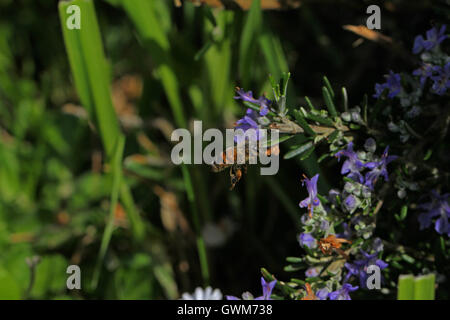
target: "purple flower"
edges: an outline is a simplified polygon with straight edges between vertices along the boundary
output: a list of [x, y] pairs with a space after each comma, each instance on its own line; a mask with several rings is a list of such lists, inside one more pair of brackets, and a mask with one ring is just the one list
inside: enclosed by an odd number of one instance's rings
[[319, 274], [322, 268], [320, 267], [309, 267], [305, 272], [305, 276], [309, 278], [312, 277], [317, 277]]
[[317, 246], [316, 239], [309, 233], [301, 233], [299, 236], [299, 242], [301, 246], [306, 246], [311, 249], [313, 249]]
[[[254, 110], [250, 108], [248, 108], [244, 117], [238, 120], [235, 124], [235, 129], [238, 130], [240, 129], [244, 131], [244, 134], [247, 130], [251, 129], [255, 130], [255, 139], [259, 141], [259, 134], [258, 113]], [[243, 135], [236, 135], [235, 138], [235, 142], [239, 143], [243, 142]]]
[[431, 76], [431, 78], [434, 82], [431, 89], [435, 93], [439, 95], [443, 95], [450, 87], [450, 62], [447, 62], [444, 67], [438, 67], [434, 70], [437, 71], [437, 75]]
[[428, 51], [439, 45], [439, 44], [447, 38], [447, 34], [446, 36], [445, 33], [446, 26], [442, 25], [439, 31], [436, 27], [431, 28], [431, 29], [426, 32], [426, 40], [420, 35], [416, 37], [414, 42], [413, 49], [413, 53], [416, 54], [420, 53], [422, 50], [427, 51]]
[[235, 125], [236, 130], [237, 129], [241, 129], [245, 132], [249, 129], [253, 129], [257, 130], [259, 128], [258, 123], [258, 116], [257, 112], [252, 109], [248, 108], [250, 109], [247, 109], [246, 114], [243, 118], [238, 120]]
[[450, 217], [450, 207], [448, 201], [450, 194], [445, 194], [441, 195], [435, 190], [431, 190], [431, 200], [430, 202], [419, 205], [419, 208], [426, 210], [426, 211], [420, 214], [418, 218], [420, 225], [420, 230], [430, 227], [434, 218], [438, 217], [435, 223], [435, 230], [440, 234], [446, 234], [450, 237], [450, 226], [448, 220]]
[[308, 193], [308, 197], [301, 201], [299, 205], [302, 208], [306, 207], [308, 208], [310, 213], [310, 218], [312, 215], [313, 211], [313, 207], [316, 207], [320, 205], [320, 201], [318, 197], [317, 196], [318, 193], [317, 188], [317, 183], [319, 175], [320, 174], [317, 174], [310, 179], [309, 180], [306, 176], [302, 183], [303, 186], [306, 181], [306, 183]]
[[436, 67], [429, 64], [423, 64], [421, 67], [415, 70], [414, 70], [412, 74], [415, 76], [420, 76], [420, 84], [422, 88], [425, 84], [426, 80], [432, 76], [434, 71], [436, 70]]
[[389, 146], [387, 146], [384, 151], [379, 161], [368, 162], [364, 166], [372, 171], [366, 173], [365, 178], [365, 185], [372, 190], [377, 181], [380, 176], [384, 177], [385, 181], [388, 181], [387, 165], [394, 160], [398, 158], [398, 156], [388, 156]]
[[353, 286], [350, 284], [346, 283], [341, 287], [342, 288], [330, 293], [329, 292], [329, 296], [330, 300], [351, 300], [349, 293], [354, 291], [358, 290], [359, 287], [357, 286]]
[[329, 289], [325, 287], [326, 288], [324, 288], [317, 290], [315, 294], [318, 299], [321, 300], [326, 300], [328, 298], [329, 294]]
[[347, 160], [343, 164], [341, 171], [341, 174], [346, 175], [353, 180], [363, 184], [364, 178], [360, 172], [364, 167], [363, 163], [359, 159], [357, 155], [353, 150], [353, 142], [349, 142], [346, 150], [341, 150], [335, 154], [339, 161], [341, 156], [347, 157]]
[[[263, 295], [259, 297], [255, 298], [254, 299], [252, 294], [248, 292], [244, 292], [242, 295], [243, 300], [271, 300], [270, 296], [271, 296], [274, 287], [275, 287], [277, 280], [274, 280], [270, 282], [266, 282], [264, 278], [262, 276], [261, 278], [261, 282], [263, 291]], [[241, 300], [240, 298], [233, 296], [226, 296], [227, 301], [228, 300]]]
[[380, 84], [376, 83], [375, 88], [375, 93], [372, 97], [379, 98], [384, 91], [385, 89], [389, 89], [388, 98], [393, 98], [400, 93], [401, 89], [402, 89], [401, 84], [401, 78], [400, 74], [396, 73], [395, 73], [391, 70], [389, 74], [385, 75], [386, 81], [385, 83]]
[[376, 148], [376, 142], [373, 138], [369, 138], [365, 141], [364, 148], [369, 152], [375, 152]]
[[255, 298], [255, 300], [271, 300], [270, 296], [271, 296], [274, 287], [275, 287], [277, 280], [274, 280], [268, 283], [267, 283], [263, 277], [261, 277], [261, 282], [263, 291], [263, 295], [259, 297]]
[[348, 273], [345, 278], [344, 282], [347, 282], [351, 276], [355, 275], [355, 276], [359, 277], [360, 283], [361, 288], [367, 288], [366, 282], [368, 278], [367, 268], [371, 265], [376, 265], [382, 270], [386, 268], [388, 264], [382, 260], [377, 258], [378, 252], [372, 253], [374, 254], [369, 254], [362, 250], [360, 250], [363, 257], [362, 259], [356, 260], [352, 263], [345, 263], [345, 266], [348, 271]]
[[357, 206], [357, 202], [356, 198], [352, 195], [348, 195], [344, 201], [344, 205], [345, 209], [351, 213], [355, 210]]
[[245, 92], [243, 89], [238, 88], [237, 92], [237, 96], [234, 97], [234, 99], [238, 99], [252, 103], [260, 106], [260, 116], [264, 116], [268, 114], [269, 110], [269, 106], [271, 103], [271, 101], [263, 96], [262, 96], [257, 99], [253, 98], [253, 96], [252, 91]]

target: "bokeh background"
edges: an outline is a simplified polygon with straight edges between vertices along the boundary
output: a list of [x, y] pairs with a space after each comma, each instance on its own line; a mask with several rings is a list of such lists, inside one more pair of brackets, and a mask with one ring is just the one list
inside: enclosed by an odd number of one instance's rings
[[[98, 107], [94, 113], [80, 98], [69, 62], [56, 0], [0, 0], [0, 298], [36, 299], [175, 299], [197, 287], [209, 284], [227, 294], [239, 295], [244, 290], [260, 293], [260, 268], [264, 266], [279, 277], [288, 279], [291, 275], [284, 271], [285, 257], [302, 255], [297, 239], [302, 211], [297, 203], [306, 196], [301, 184], [302, 174], [321, 173], [320, 192], [325, 193], [338, 180], [336, 163], [331, 162], [318, 166], [316, 155], [303, 162], [297, 159], [282, 161], [277, 176], [260, 176], [258, 167], [250, 167], [248, 173], [233, 191], [229, 191], [229, 173], [212, 173], [207, 165], [177, 167], [170, 162], [170, 134], [175, 127], [191, 127], [193, 120], [203, 120], [203, 128], [230, 128], [246, 109], [233, 99], [235, 86], [271, 97], [268, 74], [278, 79], [283, 71], [292, 72], [287, 105], [295, 107], [305, 104], [304, 95], [320, 105], [322, 76], [326, 75], [336, 89], [346, 85], [351, 106], [359, 104], [364, 94], [372, 95], [374, 86], [390, 68], [395, 71], [412, 70], [410, 53], [415, 36], [435, 25], [447, 22], [450, 14], [448, 1], [369, 0], [263, 1], [250, 10], [251, 1], [224, 1], [226, 8], [216, 7], [221, 1], [117, 0], [95, 0], [94, 4], [107, 63], [104, 69], [112, 92], [113, 122]], [[382, 10], [380, 33], [392, 38], [396, 46], [385, 46], [345, 30], [342, 26], [366, 24], [366, 7], [378, 3]], [[114, 135], [97, 126], [102, 121], [108, 125], [116, 121], [126, 140], [121, 162], [122, 184], [117, 202], [111, 197], [114, 186], [114, 168], [107, 150], [115, 145]], [[66, 267], [71, 264], [80, 265], [82, 272], [82, 290], [69, 291], [66, 287]], [[199, 259], [198, 249], [205, 245], [208, 259]], [[376, 298], [379, 293], [369, 293], [364, 298]]]

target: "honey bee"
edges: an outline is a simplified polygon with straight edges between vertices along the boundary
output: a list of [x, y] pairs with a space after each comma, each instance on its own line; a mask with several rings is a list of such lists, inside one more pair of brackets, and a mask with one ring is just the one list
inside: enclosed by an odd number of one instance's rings
[[342, 245], [342, 243], [347, 243], [351, 244], [352, 242], [348, 240], [342, 238], [338, 238], [334, 235], [330, 235], [326, 238], [323, 238], [319, 240], [319, 247], [321, 250], [323, 254], [331, 255], [334, 248], [334, 250], [335, 250], [346, 259], [348, 259], [348, 255], [341, 249]]
[[[228, 148], [221, 153], [220, 158], [222, 159], [222, 163], [211, 163], [213, 173], [214, 172], [220, 172], [226, 169], [230, 168], [230, 179], [231, 185], [230, 190], [233, 190], [236, 185], [247, 171], [247, 164], [249, 161], [250, 157], [254, 157], [258, 156], [258, 152], [256, 149], [251, 151], [247, 144], [244, 149], [244, 158], [245, 160], [243, 164], [237, 164], [238, 154], [238, 150], [239, 146], [231, 147]], [[266, 149], [266, 156], [279, 155], [279, 147], [277, 144]]]

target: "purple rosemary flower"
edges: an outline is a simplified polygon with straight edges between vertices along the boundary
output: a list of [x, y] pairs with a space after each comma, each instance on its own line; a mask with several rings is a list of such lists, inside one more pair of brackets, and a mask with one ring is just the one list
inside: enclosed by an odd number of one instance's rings
[[346, 197], [343, 204], [345, 209], [351, 213], [356, 209], [358, 204], [356, 198], [352, 195], [350, 195]]
[[349, 293], [357, 290], [360, 288], [357, 286], [353, 286], [350, 284], [346, 283], [341, 287], [342, 288], [330, 293], [329, 292], [328, 298], [329, 296], [330, 300], [351, 300], [351, 298], [349, 294]]
[[426, 40], [420, 35], [416, 37], [414, 42], [413, 49], [413, 53], [416, 54], [420, 53], [422, 50], [427, 51], [428, 51], [439, 45], [439, 44], [447, 38], [447, 34], [446, 36], [445, 33], [446, 26], [444, 25], [443, 24], [439, 30], [435, 27], [432, 28], [426, 32]]
[[[270, 297], [272, 293], [274, 287], [275, 287], [277, 280], [274, 280], [270, 282], [266, 282], [264, 278], [262, 276], [261, 278], [261, 282], [263, 291], [263, 295], [259, 297], [253, 298], [252, 294], [248, 292], [244, 292], [242, 295], [243, 300], [272, 300]], [[227, 294], [226, 299], [229, 300], [241, 300], [240, 298], [233, 296], [228, 296]]]
[[415, 76], [420, 76], [420, 84], [422, 88], [424, 86], [427, 79], [432, 77], [433, 73], [436, 69], [436, 67], [429, 64], [423, 64], [421, 67], [415, 70], [414, 70], [412, 74]]
[[[244, 117], [238, 120], [235, 124], [235, 129], [237, 130], [241, 129], [245, 132], [250, 129], [256, 130], [255, 131], [255, 136], [256, 140], [259, 140], [259, 134], [258, 113], [254, 110], [250, 108], [248, 108]], [[243, 142], [243, 135], [236, 135], [235, 138], [235, 142], [239, 143]]]
[[381, 84], [377, 83], [375, 85], [375, 93], [372, 97], [379, 98], [384, 91], [385, 89], [389, 89], [388, 98], [393, 98], [400, 93], [401, 89], [402, 89], [401, 84], [401, 78], [400, 74], [396, 73], [395, 73], [391, 70], [389, 74], [385, 75], [386, 81], [386, 82]]
[[376, 142], [373, 138], [367, 138], [364, 144], [364, 148], [367, 149], [365, 150], [372, 153], [376, 151]]
[[305, 175], [305, 179], [302, 181], [302, 185], [306, 184], [308, 193], [308, 197], [301, 201], [299, 205], [302, 208], [307, 207], [309, 210], [309, 216], [312, 217], [313, 209], [313, 208], [318, 206], [320, 205], [320, 201], [318, 197], [317, 196], [318, 193], [317, 188], [317, 183], [319, 175], [320, 174], [317, 174], [310, 179], [308, 179]]
[[445, 194], [441, 195], [435, 190], [431, 190], [431, 201], [420, 205], [419, 208], [426, 210], [426, 211], [420, 214], [418, 218], [420, 225], [420, 230], [430, 227], [434, 218], [438, 217], [435, 223], [435, 230], [440, 234], [446, 234], [450, 237], [450, 226], [448, 220], [450, 217], [450, 211], [449, 200], [450, 194]]
[[316, 248], [317, 244], [316, 239], [309, 233], [301, 233], [298, 240], [301, 246], [306, 246], [311, 249], [312, 249]]
[[253, 129], [257, 130], [259, 128], [258, 121], [258, 116], [257, 112], [252, 109], [248, 108], [244, 117], [240, 119], [236, 122], [235, 127], [237, 129], [243, 129], [241, 130], [246, 131], [249, 129]]
[[264, 278], [262, 276], [261, 278], [261, 283], [263, 291], [263, 295], [259, 297], [255, 298], [255, 300], [271, 300], [271, 296], [273, 289], [275, 286], [277, 282], [277, 280], [274, 280], [270, 282], [266, 282]]
[[327, 299], [329, 295], [329, 289], [325, 287], [326, 288], [324, 288], [317, 290], [315, 294], [318, 299], [321, 300], [327, 300]]
[[313, 277], [317, 277], [319, 274], [322, 268], [323, 267], [309, 267], [305, 272], [305, 276], [308, 278]]
[[372, 171], [366, 173], [365, 178], [365, 185], [372, 190], [377, 181], [380, 176], [384, 177], [385, 181], [388, 181], [387, 165], [394, 160], [398, 158], [398, 156], [388, 156], [389, 146], [387, 146], [384, 151], [379, 161], [368, 162], [364, 166]]
[[335, 154], [339, 161], [341, 156], [347, 157], [347, 160], [343, 164], [341, 171], [341, 174], [345, 175], [355, 181], [360, 183], [364, 183], [364, 178], [360, 172], [364, 167], [364, 165], [353, 150], [353, 142], [349, 142], [346, 150], [341, 150]]
[[355, 276], [359, 277], [360, 283], [361, 288], [367, 288], [366, 282], [369, 276], [367, 272], [367, 268], [371, 265], [376, 265], [382, 270], [386, 268], [388, 264], [382, 260], [377, 258], [378, 252], [372, 253], [374, 254], [369, 254], [362, 250], [360, 250], [363, 257], [362, 259], [356, 260], [352, 263], [345, 263], [345, 266], [348, 272], [343, 282], [347, 282], [351, 276], [355, 275]]
[[245, 92], [242, 88], [238, 88], [236, 92], [237, 92], [237, 96], [234, 97], [234, 99], [238, 99], [252, 103], [260, 106], [260, 113], [259, 111], [260, 116], [264, 116], [268, 114], [271, 101], [263, 96], [262, 96], [257, 99], [253, 98], [253, 94], [252, 91]]
[[435, 93], [439, 95], [443, 95], [450, 87], [450, 62], [447, 62], [444, 67], [438, 67], [434, 70], [437, 71], [437, 75], [431, 76], [431, 78], [434, 82], [431, 89]]

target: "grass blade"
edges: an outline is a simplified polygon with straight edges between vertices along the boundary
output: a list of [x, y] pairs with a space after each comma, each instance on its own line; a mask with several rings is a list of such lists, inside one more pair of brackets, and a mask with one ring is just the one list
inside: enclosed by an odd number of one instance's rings
[[[59, 2], [59, 11], [62, 30], [71, 69], [80, 99], [89, 114], [98, 127], [107, 158], [110, 162], [114, 154], [115, 147], [119, 140], [124, 138], [120, 130], [117, 116], [112, 102], [107, 61], [105, 57], [99, 28], [94, 5], [91, 0], [74, 0]], [[124, 204], [133, 229], [133, 234], [138, 241], [143, 238], [145, 229], [142, 220], [136, 210], [128, 186], [124, 185], [122, 194]], [[81, 29], [68, 30], [65, 23], [68, 17], [66, 10], [71, 5], [79, 5], [81, 12]]]
[[258, 36], [261, 31], [262, 23], [262, 14], [260, 0], [254, 0], [249, 11], [248, 15], [243, 28], [239, 51], [239, 73], [242, 80], [243, 86], [248, 86], [250, 77], [251, 69], [253, 64], [252, 62], [254, 57], [255, 51], [255, 47], [254, 42], [258, 37]]
[[124, 148], [125, 142], [125, 138], [122, 135], [118, 141], [116, 149], [112, 163], [112, 172], [113, 180], [111, 197], [110, 204], [110, 210], [108, 219], [106, 227], [104, 231], [101, 243], [100, 250], [91, 285], [92, 289], [96, 288], [99, 280], [102, 264], [112, 236], [114, 226], [115, 212], [118, 202], [121, 187], [122, 175], [122, 159]]

